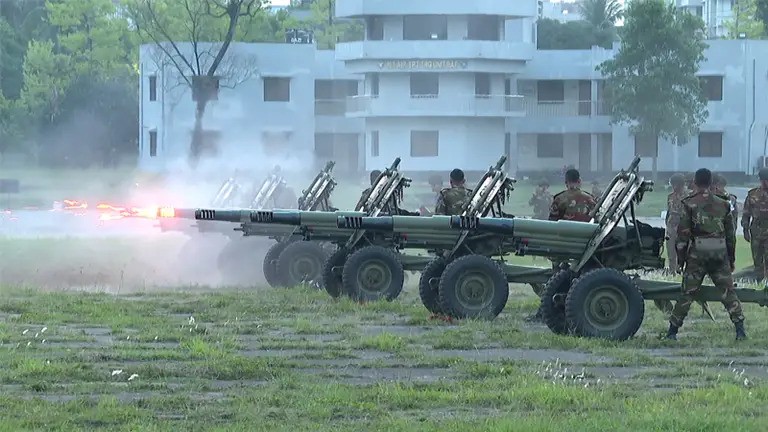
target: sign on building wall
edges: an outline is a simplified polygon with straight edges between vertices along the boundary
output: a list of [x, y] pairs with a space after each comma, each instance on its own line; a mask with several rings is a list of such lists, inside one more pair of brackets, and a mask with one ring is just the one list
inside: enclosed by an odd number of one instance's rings
[[410, 70], [419, 69], [423, 70], [456, 69], [465, 69], [467, 66], [467, 61], [457, 60], [391, 60], [387, 61], [379, 62], [379, 69], [400, 70]]

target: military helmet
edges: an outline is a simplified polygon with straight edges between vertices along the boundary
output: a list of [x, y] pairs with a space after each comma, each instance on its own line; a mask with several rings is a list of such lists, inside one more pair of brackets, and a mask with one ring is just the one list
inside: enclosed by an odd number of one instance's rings
[[670, 177], [669, 184], [674, 187], [675, 186], [680, 186], [685, 185], [686, 181], [686, 176], [683, 175], [678, 173], [679, 174], [675, 174]]
[[768, 180], [768, 168], [761, 168], [758, 173], [758, 176], [759, 180]]

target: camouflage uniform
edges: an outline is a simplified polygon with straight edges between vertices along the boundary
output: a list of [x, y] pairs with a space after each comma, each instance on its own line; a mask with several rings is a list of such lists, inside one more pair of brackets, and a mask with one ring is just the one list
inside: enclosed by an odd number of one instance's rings
[[596, 202], [593, 196], [577, 187], [571, 187], [555, 195], [551, 205], [548, 219], [552, 221], [564, 220], [588, 222], [591, 220], [589, 213], [596, 207]]
[[673, 187], [673, 192], [668, 195], [667, 200], [667, 211], [665, 221], [667, 241], [666, 245], [668, 262], [668, 269], [676, 271], [678, 267], [676, 248], [677, 231], [682, 214], [682, 201], [685, 197], [684, 188], [683, 184], [685, 180], [682, 176], [674, 176], [669, 180]]
[[734, 223], [734, 231], [738, 225], [738, 200], [736, 196], [732, 194], [728, 193], [726, 189], [727, 181], [724, 176], [717, 174], [719, 175], [715, 175], [714, 183], [712, 189], [713, 193], [729, 202]]
[[709, 276], [717, 288], [723, 291], [723, 303], [730, 316], [731, 321], [737, 325], [737, 336], [744, 320], [741, 304], [735, 292], [732, 274], [735, 257], [735, 237], [733, 229], [733, 221], [728, 202], [708, 191], [698, 191], [682, 200], [682, 212], [677, 231], [676, 249], [680, 263], [685, 263], [682, 288], [683, 292], [682, 299], [677, 302], [670, 316], [670, 332], [667, 337], [675, 339], [677, 328], [682, 326], [705, 276]]
[[768, 188], [760, 187], [749, 190], [743, 206], [743, 212], [741, 222], [745, 235], [750, 243], [755, 272], [763, 278], [768, 272]]
[[[529, 205], [533, 207], [534, 219], [547, 220], [553, 197], [547, 190], [537, 189], [529, 200]], [[543, 183], [538, 186], [543, 186], [546, 184]]]
[[439, 215], [457, 215], [461, 214], [465, 205], [470, 198], [473, 191], [462, 186], [452, 186], [454, 187], [442, 189], [439, 194], [434, 214]]

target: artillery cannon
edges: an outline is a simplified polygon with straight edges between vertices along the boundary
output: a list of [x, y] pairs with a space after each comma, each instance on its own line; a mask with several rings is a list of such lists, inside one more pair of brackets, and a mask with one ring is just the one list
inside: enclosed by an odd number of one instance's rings
[[[283, 210], [267, 211], [241, 210], [197, 210], [195, 216], [196, 220], [239, 222], [244, 235], [257, 235], [262, 226], [267, 226], [272, 230], [284, 230], [283, 240], [291, 243], [279, 256], [277, 266], [281, 267], [281, 261], [296, 263], [295, 257], [289, 260], [290, 255], [284, 255], [288, 248], [307, 249], [316, 247], [307, 242], [328, 242], [338, 246], [337, 250], [326, 259], [323, 265], [314, 275], [330, 295], [337, 297], [342, 294], [343, 276], [340, 271], [350, 252], [362, 244], [376, 243], [377, 239], [372, 236], [366, 236], [365, 230], [358, 230], [350, 234], [348, 230], [339, 229], [336, 225], [336, 219], [338, 215], [376, 216], [383, 212], [414, 214], [400, 208], [404, 188], [409, 186], [410, 180], [402, 175], [398, 170], [400, 158], [396, 158], [392, 165], [381, 173], [367, 192], [354, 212], [337, 212], [302, 210], [295, 211]], [[379, 278], [374, 282], [385, 289], [399, 294], [403, 284], [402, 265], [401, 260], [395, 259], [400, 270], [400, 278], [387, 278], [386, 274], [390, 269], [381, 269], [379, 274], [368, 276], [372, 278]], [[405, 266], [420, 268], [428, 260], [417, 256], [415, 265], [406, 261]], [[305, 240], [306, 242], [293, 242], [289, 240]], [[387, 250], [388, 255], [394, 253]], [[314, 202], [310, 199], [307, 203]]]
[[[395, 268], [391, 263], [384, 265], [382, 261], [387, 258], [380, 249], [386, 246], [394, 250], [409, 249], [418, 249], [427, 250], [437, 255], [425, 264], [419, 283], [419, 293], [423, 303], [432, 313], [440, 313], [441, 309], [438, 300], [437, 287], [433, 276], [435, 272], [440, 272], [447, 262], [456, 254], [470, 253], [480, 247], [492, 254], [498, 252], [498, 248], [504, 246], [494, 241], [493, 236], [483, 235], [470, 239], [467, 232], [450, 232], [447, 220], [439, 216], [427, 217], [399, 216], [395, 215], [380, 218], [347, 216], [338, 217], [337, 227], [353, 230], [365, 230], [378, 233], [379, 244], [362, 248], [352, 253], [343, 270], [348, 279], [347, 287], [359, 293], [355, 297], [364, 297], [371, 300], [381, 298], [393, 299], [392, 296], [376, 295], [364, 286], [364, 280], [358, 276], [382, 267]], [[507, 176], [503, 169], [507, 157], [502, 155], [495, 165], [490, 167], [480, 180], [462, 209], [462, 215], [468, 217], [485, 216], [489, 214], [497, 216], [504, 215], [502, 208], [514, 189], [515, 180]], [[407, 240], [403, 238], [401, 228], [407, 229]], [[400, 223], [405, 223], [408, 227], [401, 227]]]

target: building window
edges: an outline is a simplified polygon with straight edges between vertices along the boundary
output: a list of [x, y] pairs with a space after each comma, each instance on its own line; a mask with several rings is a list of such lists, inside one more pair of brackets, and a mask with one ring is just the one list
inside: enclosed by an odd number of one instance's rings
[[377, 73], [373, 73], [369, 75], [370, 95], [373, 96], [378, 96], [379, 94], [379, 74]]
[[642, 157], [658, 157], [658, 137], [651, 134], [638, 134], [634, 136], [635, 146], [635, 155]]
[[157, 155], [157, 130], [153, 130], [155, 129], [149, 131], [149, 156], [152, 157], [156, 157]]
[[537, 82], [537, 94], [539, 102], [564, 102], [564, 81], [560, 80], [541, 80]]
[[403, 17], [403, 40], [447, 40], [447, 15], [412, 15]]
[[537, 134], [537, 158], [563, 158], [564, 154], [564, 138], [562, 134]]
[[264, 102], [290, 102], [290, 78], [280, 77], [264, 77], [263, 80]]
[[468, 25], [467, 40], [500, 41], [500, 21], [496, 16], [478, 15], [469, 15]]
[[723, 76], [700, 76], [699, 79], [703, 92], [708, 101], [723, 101]]
[[262, 147], [266, 155], [273, 155], [278, 153], [282, 150], [290, 147], [290, 143], [292, 136], [292, 131], [262, 131]]
[[371, 156], [374, 157], [378, 157], [379, 155], [379, 131], [372, 131], [370, 136], [371, 138]]
[[411, 157], [433, 157], [438, 156], [439, 138], [439, 131], [411, 131], [411, 151], [410, 153]]
[[383, 21], [381, 17], [374, 16], [366, 18], [366, 34], [367, 40], [371, 40], [380, 41], [384, 39], [384, 26]]
[[490, 73], [475, 73], [475, 96], [490, 96], [491, 91]]
[[701, 132], [699, 135], [698, 156], [704, 158], [718, 158], [722, 157], [723, 145], [723, 132]]
[[411, 97], [428, 96], [437, 96], [439, 93], [439, 74], [435, 73], [410, 73], [410, 89]]
[[149, 100], [152, 101], [156, 101], [157, 99], [157, 76], [153, 75], [149, 76]]

